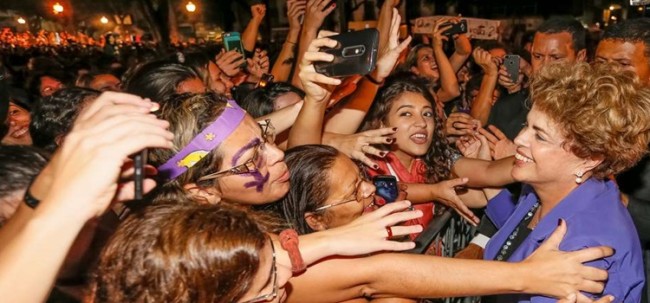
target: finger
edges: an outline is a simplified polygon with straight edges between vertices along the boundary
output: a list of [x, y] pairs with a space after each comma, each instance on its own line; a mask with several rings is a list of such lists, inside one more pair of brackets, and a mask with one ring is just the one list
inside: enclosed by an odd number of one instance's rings
[[599, 282], [587, 280], [583, 280], [578, 286], [578, 289], [586, 292], [595, 294], [602, 293], [604, 289], [604, 284], [603, 282]]
[[567, 230], [566, 223], [563, 219], [560, 219], [558, 226], [553, 232], [544, 242], [540, 247], [540, 248], [544, 248], [548, 250], [558, 250], [561, 242]]
[[322, 74], [316, 73], [308, 73], [310, 74], [306, 75], [307, 80], [311, 81], [311, 82], [329, 85], [339, 85], [342, 81], [339, 79], [328, 77]]
[[381, 128], [367, 131], [360, 133], [362, 134], [369, 137], [382, 136], [391, 135], [397, 132], [397, 127], [383, 127], [385, 128]]
[[461, 201], [457, 196], [455, 205], [458, 207], [455, 209], [459, 215], [463, 218], [469, 223], [474, 226], [476, 226], [480, 223], [480, 219]]
[[[490, 142], [494, 144], [495, 143], [499, 141], [499, 139], [490, 132], [487, 130], [483, 128], [479, 128], [478, 131], [478, 132], [482, 135]], [[487, 127], [490, 128], [491, 126], [491, 125]]]
[[363, 154], [364, 153], [359, 153], [359, 156], [355, 157], [356, 159], [356, 160], [360, 161], [365, 165], [369, 167], [378, 167], [377, 163], [373, 161], [368, 157]]
[[[332, 31], [324, 30], [320, 30], [318, 33], [317, 38], [320, 39], [333, 36], [340, 34], [339, 33]], [[334, 46], [329, 46], [332, 47]]]
[[363, 221], [375, 220], [386, 216], [394, 212], [401, 211], [405, 210], [411, 206], [411, 202], [407, 200], [399, 201], [387, 204], [384, 206], [372, 212], [363, 215], [362, 217], [365, 217]]
[[413, 234], [414, 233], [418, 233], [422, 232], [423, 228], [422, 226], [418, 224], [419, 225], [399, 226], [394, 226], [390, 227], [392, 234], [394, 237]]
[[[113, 198], [113, 202], [125, 202], [129, 201], [134, 200], [135, 196], [135, 185], [134, 181], [128, 181], [130, 182], [123, 183], [119, 186], [114, 199]], [[152, 179], [147, 178], [143, 180], [143, 193], [147, 193], [154, 189], [156, 185], [156, 181]]]
[[[421, 218], [423, 216], [423, 212], [420, 210], [414, 210], [410, 211], [404, 211], [396, 212], [392, 213], [381, 219], [382, 224], [386, 226], [392, 226], [396, 224], [410, 220]], [[392, 202], [387, 205], [393, 204]], [[383, 208], [387, 206], [381, 207]]]
[[402, 251], [412, 249], [416, 246], [415, 242], [409, 241], [405, 242], [397, 241], [386, 241], [382, 249], [382, 250], [387, 251]]
[[488, 127], [489, 129], [497, 138], [502, 139], [507, 139], [506, 135], [505, 135], [500, 129], [493, 125], [489, 125]]
[[370, 145], [367, 145], [362, 148], [363, 153], [368, 154], [366, 155], [371, 155], [382, 158], [386, 153], [386, 152], [380, 150]]
[[577, 298], [576, 294], [575, 293], [571, 293], [565, 298], [563, 298], [557, 301], [557, 303], [575, 303]]
[[152, 102], [148, 99], [144, 99], [138, 96], [130, 94], [125, 93], [109, 92], [104, 92], [93, 102], [86, 109], [82, 110], [78, 116], [77, 120], [84, 120], [94, 115], [104, 107], [108, 106], [117, 105], [129, 105], [145, 109], [150, 109], [154, 106]]

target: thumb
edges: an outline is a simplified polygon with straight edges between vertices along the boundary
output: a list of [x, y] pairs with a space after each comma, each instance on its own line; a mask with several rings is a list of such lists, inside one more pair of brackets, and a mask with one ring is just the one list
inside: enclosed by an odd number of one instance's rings
[[451, 180], [447, 181], [449, 185], [453, 186], [453, 187], [465, 185], [468, 181], [468, 178], [458, 178]]
[[560, 219], [558, 226], [554, 231], [546, 240], [540, 247], [540, 248], [545, 247], [546, 249], [557, 250], [559, 249], [559, 246], [562, 240], [565, 235], [567, 230], [566, 223], [563, 219]]

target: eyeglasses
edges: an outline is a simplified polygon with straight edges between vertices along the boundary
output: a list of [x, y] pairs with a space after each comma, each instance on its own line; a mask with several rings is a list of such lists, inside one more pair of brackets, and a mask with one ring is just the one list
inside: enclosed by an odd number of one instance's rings
[[273, 289], [271, 293], [253, 298], [253, 299], [242, 302], [243, 303], [251, 303], [266, 302], [272, 300], [277, 297], [278, 289], [277, 273], [276, 256], [273, 241], [269, 240], [272, 251], [272, 267], [270, 272], [269, 277], [273, 279]]
[[[367, 196], [363, 193], [362, 187], [364, 183], [369, 182], [362, 170], [360, 173], [360, 181], [355, 188], [354, 194], [356, 198], [342, 201], [340, 201], [324, 205], [315, 209], [314, 212], [322, 211], [330, 208], [352, 202], [362, 202]], [[373, 205], [374, 201], [369, 206], [369, 207]]]
[[240, 165], [201, 177], [197, 181], [203, 181], [215, 179], [231, 175], [236, 175], [255, 172], [261, 166], [266, 162], [265, 152], [266, 150], [266, 144], [274, 144], [275, 140], [275, 129], [271, 123], [270, 119], [266, 119], [263, 123], [259, 123], [262, 131], [262, 141], [255, 148], [252, 158]]

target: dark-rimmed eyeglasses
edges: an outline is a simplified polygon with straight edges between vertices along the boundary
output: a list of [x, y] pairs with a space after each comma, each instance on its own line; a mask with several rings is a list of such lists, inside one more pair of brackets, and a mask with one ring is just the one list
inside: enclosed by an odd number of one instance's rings
[[[356, 186], [354, 194], [356, 196], [352, 199], [349, 199], [341, 201], [337, 201], [329, 204], [324, 205], [315, 209], [315, 212], [323, 211], [330, 208], [348, 203], [353, 202], [363, 202], [366, 197], [363, 192], [362, 187], [364, 183], [368, 183], [370, 182], [364, 173], [360, 170], [360, 180]], [[374, 205], [374, 200], [370, 206]]]
[[259, 123], [262, 131], [262, 140], [254, 149], [254, 153], [251, 159], [240, 165], [235, 166], [231, 168], [222, 170], [218, 172], [206, 175], [198, 179], [198, 182], [215, 179], [231, 175], [235, 175], [256, 172], [261, 165], [263, 165], [266, 160], [265, 153], [267, 143], [274, 144], [275, 140], [275, 129], [271, 123], [270, 119], [266, 119], [263, 123]]
[[277, 273], [276, 256], [273, 241], [269, 240], [272, 251], [272, 264], [271, 271], [268, 277], [273, 279], [273, 288], [271, 293], [253, 298], [253, 299], [242, 302], [243, 303], [253, 303], [266, 302], [272, 300], [277, 297], [279, 286], [278, 287]]

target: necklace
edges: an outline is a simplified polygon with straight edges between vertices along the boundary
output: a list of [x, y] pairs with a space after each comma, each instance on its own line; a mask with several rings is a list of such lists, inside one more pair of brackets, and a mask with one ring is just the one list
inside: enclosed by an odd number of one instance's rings
[[508, 260], [512, 254], [521, 244], [524, 240], [530, 233], [531, 230], [525, 227], [531, 223], [532, 219], [536, 212], [540, 204], [538, 200], [526, 214], [524, 217], [516, 227], [506, 239], [504, 244], [502, 244], [501, 249], [496, 256], [495, 260], [499, 261]]

